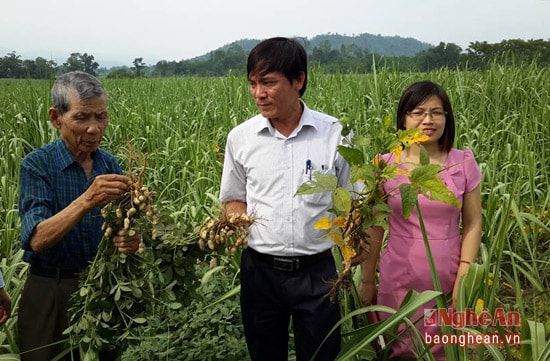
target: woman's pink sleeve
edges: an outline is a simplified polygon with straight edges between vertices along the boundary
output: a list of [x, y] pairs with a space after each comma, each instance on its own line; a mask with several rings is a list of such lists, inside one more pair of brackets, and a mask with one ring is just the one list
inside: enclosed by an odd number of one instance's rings
[[481, 180], [481, 173], [472, 151], [468, 149], [464, 149], [464, 170], [466, 181], [466, 186], [465, 191], [466, 193], [470, 192], [474, 189], [480, 184]]

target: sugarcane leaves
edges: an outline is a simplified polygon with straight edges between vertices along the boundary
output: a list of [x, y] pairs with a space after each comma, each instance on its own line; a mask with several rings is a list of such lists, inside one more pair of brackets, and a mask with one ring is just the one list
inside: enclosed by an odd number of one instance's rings
[[468, 272], [460, 278], [457, 297], [457, 306], [456, 304], [457, 311], [464, 311], [468, 308], [475, 308], [476, 302], [480, 299], [480, 295], [483, 285], [487, 278], [487, 267], [482, 264], [473, 263], [469, 265]]

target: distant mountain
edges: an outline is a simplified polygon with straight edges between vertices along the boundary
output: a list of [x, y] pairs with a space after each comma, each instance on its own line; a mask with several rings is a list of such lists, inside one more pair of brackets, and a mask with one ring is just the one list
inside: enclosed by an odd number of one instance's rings
[[[352, 36], [329, 33], [322, 35], [318, 35], [309, 39], [305, 37], [296, 37], [301, 39], [309, 54], [315, 47], [326, 46], [327, 41], [331, 48], [339, 51], [342, 45], [354, 45], [361, 49], [367, 49], [369, 52], [384, 56], [413, 56], [418, 53], [433, 47], [433, 45], [421, 42], [413, 38], [405, 38], [397, 36], [390, 36], [374, 35], [366, 33]], [[227, 51], [232, 45], [238, 45], [248, 54], [253, 47], [259, 43], [262, 39], [242, 39], [222, 46], [203, 55], [188, 59], [192, 61], [205, 61], [210, 59], [210, 54], [218, 50]], [[122, 60], [123, 56], [119, 55], [93, 54], [95, 58], [102, 68], [108, 68], [124, 66], [131, 66], [131, 60]], [[58, 65], [62, 65], [70, 54], [52, 53], [42, 54], [37, 51], [15, 52], [23, 59], [33, 59], [40, 57], [55, 61]], [[0, 46], [0, 57], [15, 50]], [[154, 64], [158, 61], [153, 61], [149, 60], [148, 64]], [[118, 56], [119, 60], [115, 60]]]
[[336, 34], [318, 35], [310, 40], [310, 50], [318, 46], [326, 40], [331, 44], [332, 48], [338, 49], [343, 45], [350, 45], [354, 44], [361, 48], [366, 49], [375, 54], [387, 56], [413, 56], [418, 53], [433, 47], [433, 45], [421, 42], [413, 38], [405, 38], [397, 36], [390, 36], [374, 35], [365, 33], [355, 36], [348, 36]]
[[[297, 37], [302, 39], [308, 53], [311, 53], [313, 49], [328, 41], [332, 49], [340, 49], [342, 45], [350, 46], [354, 44], [360, 48], [379, 55], [390, 56], [413, 56], [418, 53], [433, 47], [433, 45], [419, 41], [413, 38], [405, 38], [398, 36], [391, 36], [373, 35], [367, 33], [351, 36], [330, 33], [323, 35], [317, 35], [310, 39], [303, 37]], [[239, 45], [247, 53], [257, 44], [262, 40], [256, 39], [241, 39], [212, 51], [221, 50], [226, 50], [234, 45]], [[208, 60], [211, 52], [191, 59], [201, 61]]]

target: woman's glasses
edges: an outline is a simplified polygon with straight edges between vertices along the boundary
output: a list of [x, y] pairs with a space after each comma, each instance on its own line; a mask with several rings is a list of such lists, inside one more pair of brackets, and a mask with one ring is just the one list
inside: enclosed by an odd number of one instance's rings
[[434, 110], [430, 112], [428, 112], [421, 110], [414, 110], [406, 113], [406, 114], [410, 116], [415, 120], [421, 120], [425, 119], [428, 115], [434, 120], [440, 120], [444, 119], [447, 114], [448, 113], [442, 110]]

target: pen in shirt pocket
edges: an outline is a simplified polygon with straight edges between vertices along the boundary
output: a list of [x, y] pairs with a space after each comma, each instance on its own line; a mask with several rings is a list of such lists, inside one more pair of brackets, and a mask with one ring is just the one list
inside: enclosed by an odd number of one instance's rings
[[309, 172], [309, 178], [311, 181], [312, 177], [312, 164], [310, 159], [306, 160], [306, 165], [305, 172], [306, 176]]

